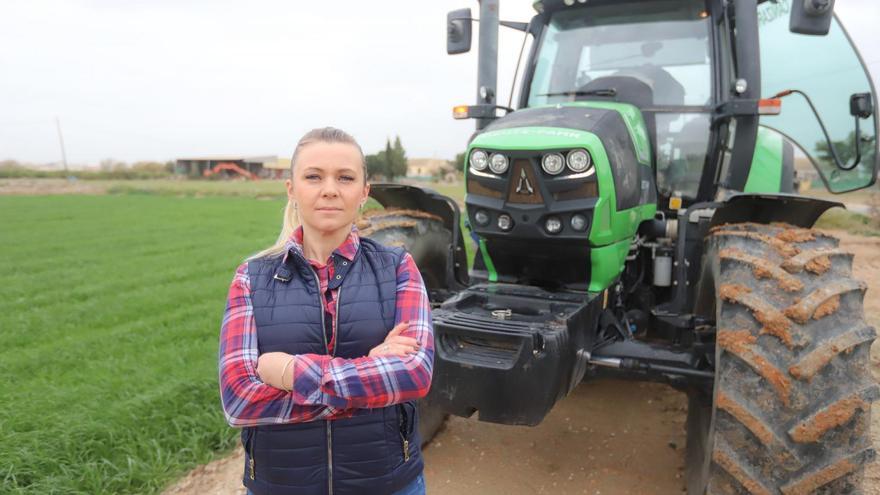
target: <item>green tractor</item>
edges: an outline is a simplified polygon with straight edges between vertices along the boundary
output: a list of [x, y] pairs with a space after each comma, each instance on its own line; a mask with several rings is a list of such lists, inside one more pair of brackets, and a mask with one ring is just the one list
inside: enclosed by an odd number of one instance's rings
[[[877, 167], [875, 91], [859, 55], [833, 13], [833, 0], [544, 0], [534, 3], [536, 14], [528, 23], [500, 21], [498, 0], [481, 0], [477, 104], [454, 109], [455, 117], [477, 119], [465, 158], [466, 214], [463, 219], [455, 202], [428, 189], [392, 184], [374, 186], [372, 195], [386, 207], [362, 219], [363, 234], [409, 247], [422, 271], [434, 305], [435, 363], [432, 391], [420, 404], [422, 441], [427, 441], [448, 413], [502, 424], [535, 425], [582, 381], [610, 377], [664, 382], [688, 394], [687, 493], [835, 494], [859, 491], [864, 465], [874, 458], [869, 432], [871, 404], [880, 394], [869, 372], [869, 350], [876, 333], [863, 317], [864, 284], [852, 277], [852, 256], [838, 248], [838, 241], [811, 228], [823, 211], [842, 204], [797, 195], [795, 185], [809, 163], [830, 192], [841, 193], [873, 185]], [[520, 30], [530, 43], [515, 105], [496, 103], [497, 41], [499, 26]], [[449, 12], [447, 50], [452, 54], [470, 50], [472, 18], [469, 9]], [[465, 242], [476, 245], [472, 269], [468, 269]]]

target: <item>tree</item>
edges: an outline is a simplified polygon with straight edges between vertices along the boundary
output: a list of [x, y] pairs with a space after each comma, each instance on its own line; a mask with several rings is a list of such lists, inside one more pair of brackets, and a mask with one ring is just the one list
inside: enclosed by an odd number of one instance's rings
[[[405, 176], [407, 172], [407, 160], [406, 153], [401, 143], [400, 137], [396, 135], [393, 147], [390, 152], [388, 162], [390, 174], [392, 178], [395, 176]], [[386, 153], [388, 149], [388, 145], [386, 143]]]
[[365, 159], [367, 166], [368, 177], [372, 178], [378, 176], [382, 176], [389, 181], [393, 181], [395, 177], [405, 176], [407, 171], [407, 159], [405, 150], [402, 145], [399, 136], [396, 136], [393, 145], [390, 139], [386, 139], [385, 149], [375, 154], [366, 155]]
[[454, 159], [447, 162], [452, 170], [456, 171], [460, 174], [463, 174], [464, 169], [465, 165], [466, 155], [466, 151], [456, 154]]
[[387, 160], [385, 151], [374, 154], [366, 155], [365, 159], [367, 167], [368, 178], [372, 179], [379, 176], [386, 177], [387, 175]]
[[[836, 141], [832, 141], [835, 152], [843, 164], [847, 165], [851, 164], [855, 157], [856, 148], [854, 139], [855, 133], [851, 131], [844, 140]], [[861, 159], [860, 163], [871, 164], [874, 158], [874, 146], [875, 136], [866, 137], [862, 135], [862, 140], [860, 144], [861, 155]], [[834, 166], [834, 161], [829, 149], [828, 142], [824, 140], [819, 140], [815, 146], [817, 158], [822, 161]]]
[[385, 174], [386, 178], [389, 182], [393, 182], [395, 174], [396, 167], [392, 163], [394, 159], [394, 151], [389, 139], [386, 140], [385, 150], [381, 153], [383, 153], [385, 169]]

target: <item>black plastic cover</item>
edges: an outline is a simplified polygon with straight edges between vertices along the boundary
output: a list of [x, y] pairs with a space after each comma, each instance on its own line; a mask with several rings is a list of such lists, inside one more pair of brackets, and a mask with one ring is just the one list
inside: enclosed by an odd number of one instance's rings
[[580, 380], [582, 374], [576, 373], [580, 351], [592, 348], [592, 334], [601, 304], [601, 297], [588, 297], [587, 293], [551, 292], [535, 287], [502, 284], [478, 285], [460, 293], [434, 312], [435, 360], [431, 393], [440, 408], [452, 414], [468, 417], [477, 411], [480, 420], [505, 424], [538, 425], [556, 402], [565, 396]]

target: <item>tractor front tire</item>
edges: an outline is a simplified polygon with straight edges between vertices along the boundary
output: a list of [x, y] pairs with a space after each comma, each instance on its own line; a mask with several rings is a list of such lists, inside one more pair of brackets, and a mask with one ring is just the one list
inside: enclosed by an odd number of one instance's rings
[[[419, 210], [389, 209], [379, 209], [366, 212], [358, 221], [358, 227], [362, 235], [370, 238], [384, 245], [404, 247], [410, 253], [419, 269], [427, 289], [440, 288], [445, 279], [445, 269], [449, 248], [452, 244], [452, 233], [444, 226], [441, 217]], [[418, 401], [419, 429], [422, 447], [428, 444], [441, 429], [448, 415], [433, 404], [431, 391], [427, 396]]]
[[781, 225], [746, 224], [724, 225], [713, 229], [708, 239], [707, 254], [715, 289], [716, 341], [716, 375], [713, 392], [691, 392], [688, 423], [688, 492], [692, 494], [830, 494], [859, 493], [865, 464], [875, 457], [869, 434], [871, 405], [880, 395], [869, 369], [869, 352], [876, 331], [864, 321], [863, 302], [866, 285], [852, 277], [852, 255], [838, 249], [838, 240], [814, 230]]

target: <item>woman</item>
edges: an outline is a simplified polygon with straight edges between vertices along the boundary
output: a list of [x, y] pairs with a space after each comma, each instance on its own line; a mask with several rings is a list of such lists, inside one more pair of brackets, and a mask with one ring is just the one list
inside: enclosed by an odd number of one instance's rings
[[415, 400], [426, 395], [430, 386], [434, 351], [430, 305], [422, 279], [412, 257], [401, 248], [387, 247], [359, 235], [354, 223], [369, 194], [364, 156], [354, 139], [339, 129], [325, 128], [309, 132], [298, 142], [291, 161], [291, 179], [285, 182], [288, 198], [281, 235], [275, 245], [255, 255], [238, 267], [231, 285], [220, 336], [219, 367], [222, 404], [229, 426], [242, 428], [242, 442], [246, 452], [244, 484], [252, 494], [416, 494], [425, 492]]

